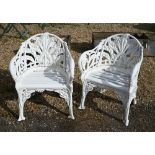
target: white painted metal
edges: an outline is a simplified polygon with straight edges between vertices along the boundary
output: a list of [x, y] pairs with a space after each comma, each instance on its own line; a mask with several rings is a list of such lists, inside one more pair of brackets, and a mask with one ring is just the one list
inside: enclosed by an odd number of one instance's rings
[[55, 35], [48, 33], [41, 33], [43, 34], [38, 34], [31, 37], [27, 41], [23, 42], [17, 54], [13, 58], [10, 63], [10, 71], [12, 76], [15, 81], [15, 86], [18, 94], [19, 100], [19, 121], [25, 120], [24, 114], [23, 112], [24, 104], [27, 99], [31, 97], [32, 93], [37, 92], [35, 91], [42, 92], [45, 90], [52, 91], [59, 93], [61, 97], [65, 99], [69, 107], [69, 118], [74, 119], [72, 105], [73, 80], [74, 76], [74, 69], [75, 65], [68, 48], [67, 43]]
[[129, 114], [130, 105], [133, 99], [135, 104], [136, 102], [137, 81], [140, 68], [143, 58], [143, 48], [139, 41], [136, 38], [129, 34], [118, 34], [110, 36], [106, 39], [102, 40], [94, 49], [84, 52], [80, 57], [79, 62], [79, 66], [81, 73], [81, 78], [83, 85], [83, 89], [81, 103], [79, 109], [83, 109], [85, 108], [84, 104], [87, 93], [97, 87], [97, 88], [105, 90], [108, 89], [113, 89], [117, 94], [119, 98], [122, 102], [124, 106], [125, 112], [123, 120], [126, 126], [128, 126], [129, 122], [128, 118]]

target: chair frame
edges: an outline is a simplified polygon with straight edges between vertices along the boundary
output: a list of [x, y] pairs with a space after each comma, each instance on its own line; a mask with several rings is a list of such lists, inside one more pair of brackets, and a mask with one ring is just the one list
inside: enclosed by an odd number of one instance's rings
[[[74, 119], [72, 101], [73, 84], [74, 72], [74, 68], [75, 66], [74, 61], [72, 57], [68, 48], [67, 43], [57, 36], [53, 34], [47, 33], [40, 33], [42, 34], [37, 34], [33, 36], [24, 42], [22, 44], [19, 50], [15, 56], [12, 59], [9, 66], [10, 72], [15, 82], [15, 87], [17, 91], [18, 95], [19, 103], [19, 117], [18, 121], [25, 120], [24, 113], [24, 104], [27, 99], [29, 99], [34, 92], [42, 92], [46, 90], [49, 91], [54, 91], [60, 94], [60, 97], [64, 98], [67, 103], [69, 107], [69, 118]], [[53, 67], [57, 69], [57, 72], [60, 72], [64, 74], [65, 80], [69, 82], [67, 84], [66, 82], [66, 87], [60, 88], [59, 89], [53, 88], [22, 88], [22, 84], [21, 79], [27, 74], [33, 70], [34, 70], [39, 66], [46, 68], [48, 67], [51, 69]], [[40, 52], [40, 55], [37, 55], [37, 52]], [[51, 52], [52, 50], [56, 50], [52, 53]], [[57, 78], [57, 75], [55, 75], [55, 78]], [[47, 59], [48, 56], [50, 60]]]
[[[123, 104], [125, 113], [124, 114], [123, 121], [127, 127], [129, 123], [129, 118], [128, 120], [129, 115], [130, 105], [133, 100], [134, 104], [136, 104], [136, 103], [137, 81], [140, 68], [143, 58], [143, 47], [139, 41], [133, 36], [127, 33], [128, 34], [124, 33], [120, 34], [116, 34], [111, 36], [106, 39], [103, 39], [94, 49], [86, 51], [80, 55], [79, 62], [78, 62], [81, 73], [81, 78], [83, 87], [82, 92], [81, 105], [80, 103], [79, 109], [85, 109], [85, 105], [84, 104], [86, 96], [88, 92], [93, 90], [94, 88], [102, 92], [107, 89], [113, 89], [116, 93]], [[119, 60], [121, 56], [122, 61], [129, 63], [128, 66], [129, 67], [122, 70], [129, 73], [129, 83], [128, 92], [120, 91], [116, 89], [114, 88], [116, 87], [107, 87], [103, 80], [103, 85], [99, 84], [98, 85], [98, 81], [94, 82], [95, 81], [88, 81], [87, 78], [89, 76], [88, 73], [91, 74], [93, 70], [93, 69], [100, 68], [104, 68], [105, 70], [113, 65], [115, 66], [120, 65], [122, 68], [124, 67]], [[137, 54], [136, 59], [133, 59], [130, 64], [130, 61], [128, 61], [128, 55], [124, 52], [129, 48], [128, 45], [128, 39], [130, 42], [130, 38], [135, 43], [135, 47], [132, 47], [137, 50]], [[115, 74], [114, 76], [113, 74], [114, 78], [115, 80]], [[104, 56], [104, 61], [103, 59]]]

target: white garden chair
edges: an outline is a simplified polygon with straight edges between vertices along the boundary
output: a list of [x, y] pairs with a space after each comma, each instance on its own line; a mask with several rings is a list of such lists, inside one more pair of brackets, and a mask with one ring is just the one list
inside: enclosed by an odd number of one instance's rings
[[96, 87], [102, 90], [109, 89], [113, 89], [117, 94], [119, 98], [123, 103], [125, 110], [125, 114], [123, 120], [126, 126], [128, 126], [129, 122], [128, 118], [130, 107], [132, 100], [136, 103], [137, 80], [140, 68], [143, 58], [143, 48], [139, 41], [134, 37], [129, 34], [116, 34], [105, 39], [100, 42], [98, 46], [91, 50], [84, 52], [80, 57], [79, 61], [79, 65], [81, 73], [81, 78], [83, 86], [83, 89], [81, 103], [79, 109], [83, 109], [85, 108], [84, 104], [87, 93], [92, 90]]
[[30, 97], [32, 93], [36, 92], [42, 92], [45, 90], [50, 91], [54, 91], [60, 94], [61, 97], [65, 99], [69, 107], [69, 118], [74, 119], [72, 107], [72, 95], [73, 89], [74, 67], [74, 61], [72, 58], [66, 43], [61, 39], [55, 35], [48, 33], [38, 34], [33, 36], [24, 42], [22, 44], [17, 54], [13, 58], [10, 63], [10, 71], [12, 76], [15, 81], [15, 86], [18, 94], [19, 100], [19, 117], [18, 121], [25, 120], [23, 110], [25, 101]]

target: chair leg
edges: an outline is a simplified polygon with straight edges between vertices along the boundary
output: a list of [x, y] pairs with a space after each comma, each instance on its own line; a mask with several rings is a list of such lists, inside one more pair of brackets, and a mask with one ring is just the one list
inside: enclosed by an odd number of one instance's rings
[[19, 104], [19, 116], [18, 121], [20, 121], [25, 120], [24, 113], [24, 103], [22, 97], [22, 92], [20, 91], [18, 92]]
[[86, 96], [87, 94], [86, 90], [86, 86], [87, 85], [83, 84], [82, 94], [81, 103], [79, 107], [79, 109], [85, 109], [85, 104], [84, 106]]
[[68, 118], [75, 119], [73, 114], [73, 110], [72, 97], [72, 91], [73, 93], [72, 89], [69, 93], [69, 114]]
[[130, 125], [129, 124], [129, 115], [130, 107], [133, 97], [132, 99], [132, 95], [129, 94], [131, 93], [127, 94], [129, 93], [117, 92], [119, 99], [122, 101], [124, 109], [123, 121], [126, 126]]
[[123, 121], [127, 127], [129, 124], [129, 116], [130, 106], [131, 102], [129, 101], [128, 100], [127, 104], [124, 105], [124, 116]]

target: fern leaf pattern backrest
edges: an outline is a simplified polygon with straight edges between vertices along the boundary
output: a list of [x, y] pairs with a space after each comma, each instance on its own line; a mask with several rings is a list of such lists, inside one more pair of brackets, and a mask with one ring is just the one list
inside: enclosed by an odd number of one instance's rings
[[22, 44], [17, 54], [14, 58], [14, 67], [16, 71], [15, 76], [19, 76], [30, 68], [37, 67], [46, 67], [51, 66], [55, 69], [66, 71], [66, 60], [69, 54], [67, 46], [65, 42], [56, 36], [52, 34], [46, 33], [41, 33], [43, 34], [38, 34], [30, 38]]
[[129, 34], [118, 34], [111, 36], [106, 39], [102, 40], [93, 50], [90, 50], [84, 53], [80, 58], [79, 65], [82, 72], [96, 67], [102, 66], [105, 68], [107, 68], [111, 65], [119, 67], [123, 69], [128, 68], [127, 72], [130, 72], [135, 65], [139, 62], [142, 62], [143, 54], [143, 48], [139, 41], [133, 36]]
[[143, 54], [142, 50], [143, 48], [137, 39], [129, 34], [118, 34], [110, 37], [105, 40], [101, 41], [101, 42], [97, 48], [98, 51], [101, 51], [100, 56], [99, 64], [103, 64], [107, 63], [120, 67], [132, 69], [135, 65], [137, 63], [142, 60]]

